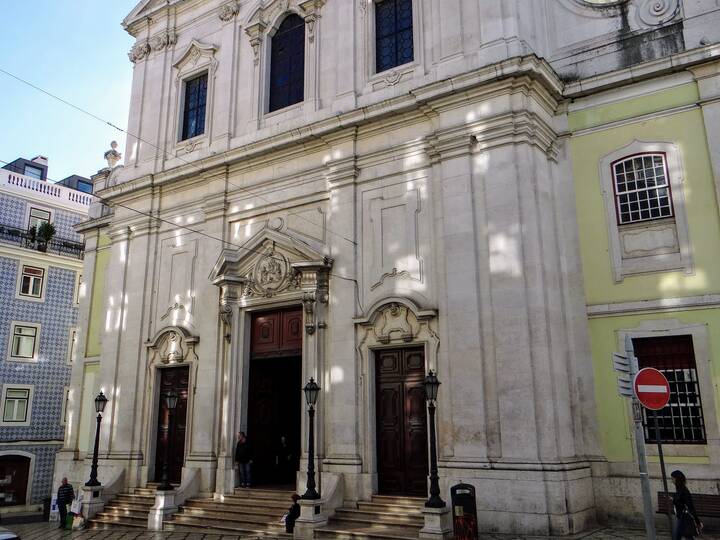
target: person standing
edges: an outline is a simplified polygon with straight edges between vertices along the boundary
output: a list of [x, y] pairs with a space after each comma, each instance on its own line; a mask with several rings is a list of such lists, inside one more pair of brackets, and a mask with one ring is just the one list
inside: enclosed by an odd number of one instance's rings
[[244, 432], [240, 431], [238, 434], [238, 440], [235, 451], [235, 460], [238, 464], [240, 483], [240, 487], [246, 488], [251, 487], [252, 479], [251, 473], [252, 461], [252, 449], [251, 444]]
[[300, 496], [296, 493], [291, 494], [292, 504], [287, 513], [285, 517], [285, 525], [287, 533], [293, 533], [294, 528], [296, 520], [300, 515], [300, 506], [297, 501], [300, 499]]
[[702, 524], [697, 517], [691, 494], [686, 485], [687, 480], [684, 474], [679, 470], [674, 470], [671, 475], [676, 491], [672, 498], [676, 518], [673, 523], [672, 540], [680, 540], [684, 538], [688, 540], [692, 540], [702, 531]]
[[68, 482], [67, 478], [63, 477], [61, 482], [61, 486], [58, 488], [57, 495], [57, 502], [60, 519], [59, 529], [64, 529], [67, 515], [67, 505], [71, 503], [74, 500], [75, 496], [72, 486]]

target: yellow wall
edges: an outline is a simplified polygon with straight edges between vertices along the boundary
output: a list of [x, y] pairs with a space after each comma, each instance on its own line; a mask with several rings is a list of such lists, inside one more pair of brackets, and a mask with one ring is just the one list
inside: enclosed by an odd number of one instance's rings
[[[626, 399], [619, 396], [617, 392], [617, 373], [612, 370], [611, 354], [618, 351], [618, 331], [637, 328], [643, 321], [675, 319], [685, 324], [707, 324], [709, 328], [711, 369], [716, 397], [720, 378], [720, 339], [716, 339], [720, 332], [720, 309], [699, 309], [679, 312], [670, 312], [641, 315], [595, 318], [589, 321], [600, 435], [604, 454], [609, 461], [633, 461], [632, 441], [630, 438], [631, 420]], [[707, 410], [712, 404], [711, 396], [701, 396], [707, 424]], [[697, 462], [698, 458], [682, 457], [681, 462]], [[719, 400], [715, 399], [716, 411], [720, 416]]]
[[105, 279], [107, 267], [110, 260], [111, 253], [110, 246], [110, 239], [105, 235], [101, 234], [98, 240], [98, 246], [92, 280], [89, 318], [86, 343], [85, 357], [92, 357], [101, 355], [101, 341], [105, 316], [104, 312], [105, 304]]
[[99, 375], [100, 367], [99, 363], [88, 363], [84, 365], [82, 393], [80, 413], [79, 435], [78, 448], [82, 457], [91, 450], [91, 437], [95, 435], [92, 431], [95, 410], [94, 399], [99, 390]]
[[[571, 143], [582, 258], [587, 302], [592, 304], [699, 295], [720, 292], [720, 273], [717, 269], [717, 263], [720, 259], [720, 222], [702, 115], [700, 110], [693, 110], [573, 137]], [[605, 156], [631, 143], [634, 139], [673, 142], [679, 145], [685, 173], [684, 191], [690, 240], [693, 247], [694, 275], [689, 276], [680, 271], [647, 274], [627, 277], [620, 283], [614, 283], [609, 250], [607, 219], [601, 189], [599, 162]]]

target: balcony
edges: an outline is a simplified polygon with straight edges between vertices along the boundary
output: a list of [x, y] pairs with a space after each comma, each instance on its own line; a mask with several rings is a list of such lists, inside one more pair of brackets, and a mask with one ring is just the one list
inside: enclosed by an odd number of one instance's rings
[[36, 241], [31, 240], [28, 231], [21, 229], [0, 224], [0, 243], [10, 244], [27, 249], [79, 259], [83, 259], [84, 249], [84, 244], [61, 238], [54, 237], [46, 244]]
[[0, 169], [0, 191], [22, 198], [27, 198], [75, 212], [87, 215], [90, 205], [95, 199], [92, 195], [63, 186], [36, 179], [4, 169]]

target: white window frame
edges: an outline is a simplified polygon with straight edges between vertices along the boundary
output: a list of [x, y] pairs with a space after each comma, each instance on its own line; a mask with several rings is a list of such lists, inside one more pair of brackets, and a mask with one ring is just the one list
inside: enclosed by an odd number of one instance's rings
[[53, 224], [55, 215], [52, 209], [40, 205], [32, 204], [28, 204], [26, 208], [25, 222], [25, 229], [28, 230], [30, 229], [30, 224], [31, 214], [32, 210], [38, 210], [49, 214], [49, 218], [48, 222]]
[[[7, 349], [7, 360], [13, 362], [37, 363], [40, 343], [41, 325], [38, 323], [33, 323], [21, 321], [11, 321], [10, 327], [8, 348]], [[12, 352], [16, 327], [18, 326], [35, 328], [36, 331], [33, 354], [32, 358], [19, 357], [13, 356]]]
[[[48, 266], [34, 263], [25, 263], [24, 261], [20, 260], [18, 264], [18, 270], [16, 292], [16, 298], [23, 300], [37, 302], [44, 302], [47, 287], [48, 273], [49, 269]], [[45, 272], [44, 273], [42, 278], [41, 293], [39, 297], [34, 297], [36, 296], [22, 294], [23, 267], [29, 267], [41, 269]]]
[[[15, 384], [9, 383], [3, 385], [2, 392], [2, 396], [0, 400], [0, 426], [15, 427], [26, 427], [31, 424], [32, 412], [32, 406], [34, 395], [34, 385]], [[5, 408], [8, 390], [28, 390], [28, 403], [26, 413], [26, 418], [24, 422], [6, 421], [4, 420], [5, 414]]]
[[70, 392], [71, 386], [64, 386], [63, 391], [63, 404], [61, 412], [60, 422], [58, 423], [63, 426], [67, 424], [67, 415], [69, 406]]
[[422, 27], [423, 15], [423, 2], [419, 0], [412, 0], [413, 18], [413, 61], [381, 72], [376, 72], [376, 34], [375, 30], [376, 22], [376, 3], [381, 0], [363, 0], [366, 4], [362, 11], [365, 21], [364, 44], [362, 48], [364, 57], [365, 92], [369, 92], [383, 88], [395, 86], [397, 84], [423, 75], [422, 71], [424, 50]]
[[[692, 274], [694, 270], [684, 196], [684, 187], [685, 171], [678, 145], [670, 142], [634, 140], [629, 144], [603, 157], [599, 162], [600, 186], [605, 206], [609, 245], [613, 274], [615, 282], [621, 282], [626, 276], [650, 272], [683, 271], [688, 274]], [[615, 179], [612, 165], [624, 158], [639, 154], [661, 154], [665, 154], [667, 175], [674, 216], [619, 225], [615, 195]], [[631, 258], [623, 258], [622, 241], [621, 235], [633, 229], [639, 232], [645, 228], [673, 227], [679, 249], [677, 252], [649, 252], [645, 255]]]
[[[619, 226], [631, 225], [642, 223], [650, 223], [654, 221], [662, 220], [675, 217], [674, 208], [672, 198], [672, 191], [667, 164], [667, 156], [663, 153], [642, 153], [624, 157], [612, 164], [613, 186], [615, 192], [615, 196], [614, 200], [618, 217], [618, 222]], [[619, 192], [618, 179], [617, 166], [622, 163], [633, 162], [636, 158], [644, 161], [647, 157], [654, 161], [657, 156], [662, 160], [662, 166], [664, 178], [666, 183], [659, 186], [657, 185], [648, 187], [646, 183], [644, 188]], [[667, 193], [669, 214], [660, 216], [645, 218], [641, 217], [634, 221], [631, 216], [630, 221], [622, 222], [622, 211], [620, 197], [659, 189], [666, 189]], [[637, 177], [632, 181], [637, 183]], [[639, 208], [639, 213], [645, 209]], [[651, 210], [650, 207], [644, 210]], [[647, 178], [642, 180], [647, 182]]]
[[79, 334], [80, 330], [79, 327], [71, 327], [69, 330], [68, 339], [68, 343], [66, 361], [66, 365], [72, 365], [76, 362], [77, 358], [77, 351], [79, 343]]
[[75, 286], [74, 297], [74, 305], [79, 305], [81, 296], [82, 288], [84, 284], [82, 280], [83, 276], [82, 272], [76, 272]]

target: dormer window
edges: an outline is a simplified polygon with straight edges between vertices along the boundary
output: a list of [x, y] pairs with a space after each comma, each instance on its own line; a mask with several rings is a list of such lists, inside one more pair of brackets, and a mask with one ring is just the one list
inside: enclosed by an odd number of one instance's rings
[[203, 134], [205, 130], [205, 123], [207, 96], [208, 74], [204, 73], [186, 81], [185, 80], [183, 114], [181, 140], [189, 139]]
[[43, 171], [40, 168], [28, 165], [25, 165], [24, 170], [24, 175], [35, 179], [42, 180]]
[[413, 61], [414, 57], [412, 0], [382, 0], [375, 3], [376, 72], [382, 72]]
[[269, 113], [303, 101], [304, 97], [305, 62], [305, 21], [297, 15], [291, 14], [284, 19], [271, 41], [271, 57], [269, 95]]
[[622, 159], [612, 164], [614, 181], [616, 208], [619, 225], [665, 218], [673, 217], [673, 207], [665, 155], [648, 153], [636, 155]]

